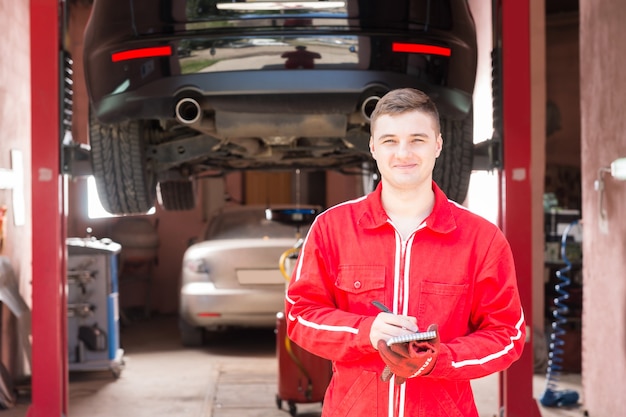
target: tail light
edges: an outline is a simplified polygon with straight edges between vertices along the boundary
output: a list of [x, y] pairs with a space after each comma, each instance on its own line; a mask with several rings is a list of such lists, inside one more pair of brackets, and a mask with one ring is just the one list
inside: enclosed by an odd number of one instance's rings
[[394, 42], [392, 45], [392, 51], [395, 52], [413, 53], [420, 54], [438, 55], [447, 57], [451, 56], [451, 49], [447, 47], [436, 46], [432, 45], [412, 43], [408, 43]]
[[140, 48], [116, 52], [111, 55], [112, 62], [117, 62], [135, 59], [168, 56], [172, 56], [172, 47], [168, 45], [163, 46]]

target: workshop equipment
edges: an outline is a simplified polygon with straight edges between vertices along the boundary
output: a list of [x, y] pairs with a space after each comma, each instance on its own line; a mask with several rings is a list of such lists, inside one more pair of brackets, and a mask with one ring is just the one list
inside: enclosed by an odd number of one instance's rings
[[[277, 407], [281, 410], [283, 401], [287, 401], [289, 413], [293, 416], [297, 416], [297, 403], [310, 403], [323, 402], [325, 393], [332, 377], [332, 364], [330, 360], [318, 356], [300, 347], [289, 338], [286, 331], [286, 319], [283, 312], [278, 312], [277, 316], [276, 331], [277, 338], [276, 343], [278, 366], [278, 392], [276, 396]], [[311, 208], [300, 208], [302, 209], [274, 210], [267, 210], [266, 215], [267, 219], [295, 226], [296, 230], [296, 242], [293, 247], [285, 251], [279, 259], [279, 268], [285, 279], [287, 287], [289, 281], [303, 242], [301, 235], [302, 227], [312, 223], [319, 211]]]
[[118, 283], [117, 277], [119, 257], [121, 245], [109, 239], [97, 240], [88, 236], [88, 238], [68, 238], [66, 242], [68, 251], [67, 264], [67, 275], [68, 293], [67, 300], [68, 330], [68, 366], [70, 371], [110, 370], [116, 378], [119, 377], [124, 366], [123, 351], [120, 347], [119, 334]]
[[308, 352], [289, 339], [286, 333], [286, 322], [284, 313], [277, 313], [277, 355], [279, 372], [278, 377], [278, 393], [276, 397], [277, 408], [282, 409], [282, 402], [286, 400], [291, 416], [297, 416], [297, 403], [310, 403], [323, 402], [324, 396], [332, 376], [332, 365], [330, 361]]
[[[29, 306], [20, 294], [18, 280], [9, 258], [5, 256], [0, 256], [0, 302], [12, 312], [17, 320], [18, 325], [17, 334], [18, 351], [28, 362], [28, 367], [32, 368], [31, 341], [30, 343], [31, 327], [31, 312]], [[14, 377], [0, 361], [0, 409], [6, 409], [11, 408], [16, 405], [17, 395], [14, 384]], [[2, 209], [0, 206], [0, 213]]]
[[567, 315], [569, 309], [566, 302], [569, 298], [569, 292], [568, 288], [571, 283], [571, 281], [567, 274], [572, 268], [572, 264], [566, 253], [568, 238], [572, 228], [578, 224], [578, 220], [573, 220], [565, 229], [562, 236], [561, 245], [561, 256], [566, 266], [555, 273], [560, 282], [554, 286], [558, 294], [554, 301], [553, 317], [549, 358], [546, 379], [546, 387], [540, 399], [540, 403], [546, 407], [552, 407], [571, 406], [577, 404], [579, 399], [578, 391], [566, 389], [558, 389], [558, 381], [561, 374], [565, 341], [563, 339], [565, 332], [563, 326], [568, 322]]

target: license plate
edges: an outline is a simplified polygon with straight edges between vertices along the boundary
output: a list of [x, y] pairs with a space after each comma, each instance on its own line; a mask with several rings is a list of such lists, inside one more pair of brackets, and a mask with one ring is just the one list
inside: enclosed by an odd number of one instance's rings
[[284, 284], [286, 281], [279, 269], [267, 269], [263, 270], [253, 269], [248, 270], [237, 270], [237, 278], [239, 283], [243, 285], [260, 284]]

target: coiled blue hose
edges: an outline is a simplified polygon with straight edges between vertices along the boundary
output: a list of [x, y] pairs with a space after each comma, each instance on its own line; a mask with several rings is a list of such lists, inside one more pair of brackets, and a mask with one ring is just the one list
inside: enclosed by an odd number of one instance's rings
[[578, 403], [579, 395], [577, 391], [573, 390], [558, 390], [558, 384], [559, 376], [561, 375], [564, 349], [563, 348], [565, 342], [562, 337], [565, 333], [563, 325], [567, 323], [567, 314], [569, 309], [565, 302], [569, 297], [569, 293], [567, 287], [571, 284], [571, 280], [566, 275], [572, 268], [572, 264], [566, 254], [567, 239], [571, 228], [578, 224], [578, 220], [570, 223], [564, 231], [561, 241], [561, 256], [566, 266], [556, 272], [556, 276], [561, 281], [554, 286], [558, 294], [554, 301], [555, 308], [553, 312], [553, 317], [549, 358], [546, 379], [546, 388], [540, 399], [540, 403], [544, 406], [549, 407], [553, 407], [570, 406]]

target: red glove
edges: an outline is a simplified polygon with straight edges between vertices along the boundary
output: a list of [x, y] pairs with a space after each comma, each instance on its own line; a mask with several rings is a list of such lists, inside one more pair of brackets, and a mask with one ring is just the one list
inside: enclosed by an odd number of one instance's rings
[[[403, 343], [399, 343], [388, 346], [384, 340], [379, 340], [377, 344], [378, 350], [387, 367], [380, 378], [386, 383], [391, 378], [392, 374], [396, 375], [395, 384], [403, 384], [407, 378], [426, 375], [431, 372], [435, 365], [439, 352], [440, 339], [437, 332], [437, 336], [433, 339], [425, 341], [414, 341]], [[427, 331], [437, 331], [437, 324], [431, 324]]]

